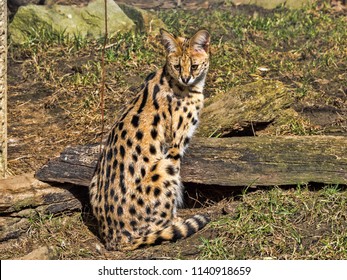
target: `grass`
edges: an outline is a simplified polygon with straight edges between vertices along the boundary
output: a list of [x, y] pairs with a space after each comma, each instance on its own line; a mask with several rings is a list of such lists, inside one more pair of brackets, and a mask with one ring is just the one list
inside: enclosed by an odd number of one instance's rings
[[214, 230], [217, 237], [211, 240], [203, 240], [201, 256], [205, 259], [347, 259], [347, 236], [345, 230], [347, 219], [347, 191], [342, 191], [336, 186], [328, 186], [317, 191], [312, 191], [305, 187], [299, 186], [295, 189], [285, 190], [278, 188], [273, 188], [267, 191], [262, 190], [242, 195], [241, 201], [233, 214], [221, 218], [211, 223], [210, 227]]
[[[196, 31], [197, 27], [208, 28], [212, 36], [212, 56], [211, 69], [208, 80], [207, 96], [227, 91], [233, 87], [251, 82], [257, 79], [272, 79], [281, 81], [288, 87], [293, 88], [295, 96], [301, 102], [320, 100], [322, 104], [330, 105], [335, 102], [330, 97], [330, 91], [338, 91], [347, 86], [345, 71], [347, 64], [345, 54], [347, 42], [346, 17], [342, 14], [334, 13], [328, 6], [317, 5], [291, 11], [281, 7], [271, 11], [248, 9], [243, 8], [191, 11], [180, 10], [158, 11], [158, 15], [167, 25], [171, 31], [189, 35]], [[10, 53], [14, 59], [25, 60], [22, 71], [38, 82], [46, 84], [54, 91], [56, 100], [65, 99], [71, 92], [95, 95], [95, 87], [99, 87], [101, 78], [101, 50], [102, 40], [88, 41], [80, 36], [68, 37], [64, 31], [58, 32], [47, 26], [36, 26], [30, 30], [30, 38], [27, 44], [20, 46], [11, 46]], [[106, 52], [107, 89], [106, 96], [106, 119], [109, 124], [114, 118], [114, 111], [120, 109], [113, 106], [118, 101], [123, 102], [134, 94], [133, 87], [139, 85], [144, 77], [161, 66], [164, 58], [163, 51], [158, 39], [144, 35], [136, 35], [129, 33], [110, 38]], [[81, 106], [74, 101], [78, 109], [74, 110], [74, 119], [86, 118], [93, 122], [87, 115], [93, 116], [98, 109], [98, 103], [88, 103], [89, 111], [83, 111], [83, 115], [76, 114]], [[289, 130], [282, 131], [291, 134], [310, 134], [310, 130], [297, 129], [298, 124], [288, 121]], [[72, 105], [58, 102], [62, 110], [70, 110]], [[111, 88], [115, 88], [123, 94], [114, 95]], [[95, 98], [75, 96], [82, 101], [85, 99], [90, 100]], [[140, 76], [135, 82], [128, 77]], [[268, 71], [259, 71], [264, 67]], [[299, 124], [302, 128], [305, 124]]]
[[[228, 7], [224, 9], [195, 11], [173, 10], [156, 12], [167, 25], [169, 30], [190, 35], [200, 27], [208, 28], [212, 36], [211, 52], [212, 62], [206, 90], [207, 95], [213, 95], [259, 79], [269, 79], [278, 80], [294, 90], [295, 99], [303, 103], [345, 106], [344, 101], [330, 96], [347, 89], [346, 69], [347, 23], [345, 14], [336, 12], [326, 5], [316, 5], [296, 10], [276, 9], [272, 11]], [[10, 137], [22, 141], [19, 148], [10, 146], [10, 168], [13, 175], [34, 171], [69, 144], [75, 145], [97, 142], [101, 132], [99, 94], [101, 75], [101, 41], [88, 41], [77, 35], [72, 38], [66, 36], [64, 32], [56, 32], [49, 27], [37, 27], [30, 31], [30, 40], [22, 46], [9, 45], [9, 86], [10, 98], [9, 107]], [[206, 228], [214, 238], [202, 238], [198, 247], [200, 252], [193, 257], [200, 259], [347, 259], [346, 211], [347, 191], [334, 185], [315, 190], [299, 186], [292, 189], [273, 188], [244, 193], [240, 198], [234, 198], [237, 205], [233, 213], [219, 216]], [[106, 127], [110, 126], [117, 114], [134, 94], [145, 77], [162, 65], [164, 58], [163, 50], [158, 39], [144, 34], [123, 34], [109, 39], [106, 54], [106, 72], [105, 113]], [[70, 216], [34, 218], [25, 239], [12, 242], [10, 249], [0, 250], [1, 258], [13, 258], [38, 246], [53, 246], [58, 259], [134, 258], [138, 252], [122, 255], [100, 253], [96, 248], [97, 240], [87, 227], [80, 212]], [[281, 121], [278, 135], [309, 135], [321, 132], [301, 116]], [[43, 112], [45, 117], [38, 115], [40, 120], [22, 124], [23, 120], [33, 120], [37, 111]], [[182, 258], [174, 251], [170, 251], [169, 258]], [[30, 155], [29, 160], [16, 160], [24, 155]], [[38, 144], [33, 147], [33, 138]], [[269, 71], [259, 71], [265, 67]], [[52, 125], [50, 130], [43, 129]], [[49, 116], [47, 123], [43, 122]]]
[[[231, 213], [217, 217], [207, 227], [204, 231], [208, 237], [201, 237], [200, 245], [196, 245], [197, 251], [193, 258], [201, 259], [347, 259], [347, 235], [345, 229], [347, 225], [347, 190], [335, 185], [329, 185], [314, 191], [307, 186], [299, 186], [285, 190], [277, 187], [250, 192], [245, 192], [232, 202], [235, 207]], [[90, 222], [86, 221], [81, 213], [76, 213], [69, 216], [65, 215], [56, 217], [50, 215], [33, 217], [25, 239], [20, 239], [11, 245], [11, 250], [0, 249], [2, 259], [13, 258], [40, 246], [46, 246], [54, 249], [54, 258], [63, 259], [99, 259], [110, 258], [133, 259], [147, 251], [150, 256], [160, 250], [159, 258], [169, 250], [169, 258], [184, 259], [179, 250], [172, 249], [180, 246], [180, 242], [173, 244], [159, 245], [162, 247], [153, 247], [142, 252], [136, 251], [128, 253], [110, 252], [106, 253], [102, 250], [96, 237], [87, 226]], [[221, 205], [229, 205], [229, 200]]]

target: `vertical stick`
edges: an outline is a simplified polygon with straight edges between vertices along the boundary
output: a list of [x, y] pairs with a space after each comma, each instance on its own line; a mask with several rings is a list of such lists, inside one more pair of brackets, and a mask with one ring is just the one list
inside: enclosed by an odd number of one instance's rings
[[101, 129], [100, 146], [100, 153], [101, 151], [102, 144], [104, 132], [104, 103], [105, 83], [105, 75], [106, 77], [105, 68], [105, 53], [108, 35], [108, 29], [107, 22], [108, 24], [107, 15], [107, 0], [104, 0], [105, 20], [105, 29], [104, 42], [102, 50], [102, 76], [100, 94], [100, 101], [101, 119], [102, 125]]
[[6, 173], [7, 163], [7, 0], [0, 0], [0, 178], [4, 178]]

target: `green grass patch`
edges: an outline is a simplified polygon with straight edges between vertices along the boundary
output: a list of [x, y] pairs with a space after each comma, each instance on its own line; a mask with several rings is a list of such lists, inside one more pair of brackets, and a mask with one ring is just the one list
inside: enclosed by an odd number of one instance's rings
[[268, 191], [259, 191], [243, 195], [240, 202], [233, 215], [223, 217], [211, 223], [210, 227], [215, 231], [216, 238], [212, 240], [203, 240], [201, 257], [207, 259], [337, 259], [347, 259], [347, 236], [345, 229], [347, 222], [347, 191], [340, 191], [337, 186], [329, 186], [317, 191], [311, 191], [307, 188], [299, 187], [295, 189], [285, 190], [278, 188], [274, 188]]

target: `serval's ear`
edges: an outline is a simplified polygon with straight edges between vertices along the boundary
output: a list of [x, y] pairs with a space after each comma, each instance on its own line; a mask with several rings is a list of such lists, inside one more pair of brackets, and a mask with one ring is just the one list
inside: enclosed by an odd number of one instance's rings
[[160, 31], [162, 39], [162, 43], [165, 48], [167, 52], [167, 53], [176, 52], [178, 49], [178, 43], [173, 35], [167, 31], [163, 29], [160, 29]]
[[206, 30], [199, 30], [190, 40], [190, 47], [194, 49], [195, 51], [199, 52], [204, 51], [207, 53], [208, 53], [210, 42], [210, 35], [208, 31]]

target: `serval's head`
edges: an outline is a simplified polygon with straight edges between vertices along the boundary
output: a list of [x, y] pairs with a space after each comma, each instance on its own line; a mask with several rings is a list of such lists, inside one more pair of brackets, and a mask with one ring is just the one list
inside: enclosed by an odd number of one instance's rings
[[166, 65], [166, 69], [170, 76], [184, 86], [192, 86], [200, 84], [203, 86], [209, 65], [209, 52], [210, 36], [207, 30], [199, 30], [195, 35], [190, 38], [177, 37], [162, 29], [161, 30], [162, 42], [166, 50], [166, 54], [167, 60]]

